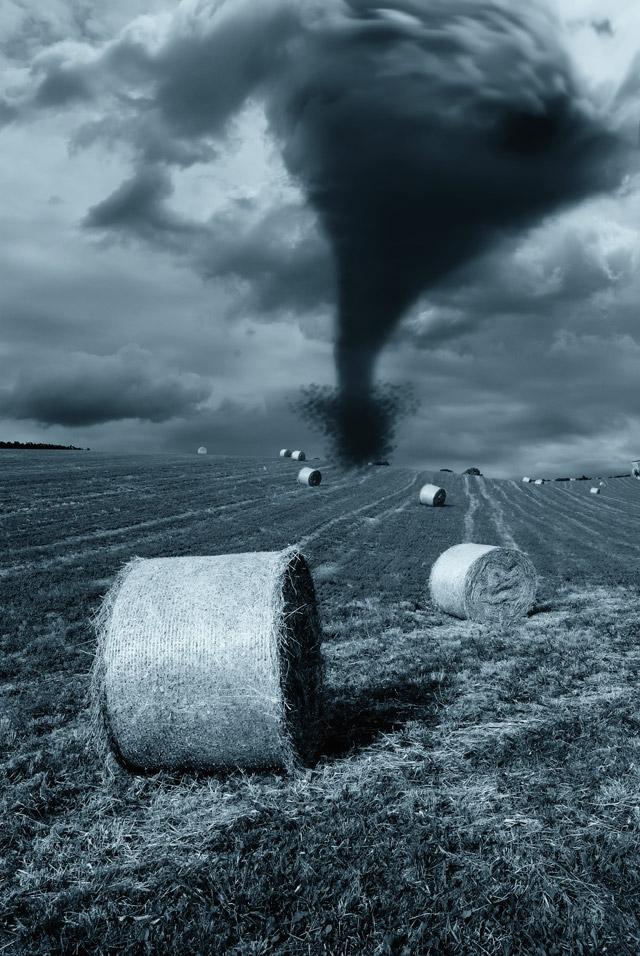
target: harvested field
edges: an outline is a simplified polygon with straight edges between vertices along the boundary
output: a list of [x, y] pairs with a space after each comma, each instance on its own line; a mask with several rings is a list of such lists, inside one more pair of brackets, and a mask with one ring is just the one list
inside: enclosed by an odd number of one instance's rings
[[[0, 606], [0, 761], [3, 827], [0, 833], [0, 953], [60, 952], [381, 953], [634, 953], [640, 949], [640, 708], [640, 483], [630, 477], [611, 480], [593, 497], [586, 482], [531, 484], [390, 467], [348, 472], [321, 460], [322, 484], [311, 493], [295, 481], [300, 465], [290, 460], [3, 453], [0, 462]], [[107, 780], [86, 744], [88, 683], [95, 642], [89, 621], [122, 564], [131, 558], [279, 550], [300, 543], [314, 575], [323, 628], [327, 686], [324, 740], [319, 766], [292, 777], [268, 773]], [[520, 548], [530, 556], [542, 580], [536, 606], [528, 619], [506, 628], [448, 618], [433, 608], [428, 595], [429, 569], [442, 550], [465, 540]], [[445, 508], [423, 508], [417, 492], [429, 480], [447, 491]]]

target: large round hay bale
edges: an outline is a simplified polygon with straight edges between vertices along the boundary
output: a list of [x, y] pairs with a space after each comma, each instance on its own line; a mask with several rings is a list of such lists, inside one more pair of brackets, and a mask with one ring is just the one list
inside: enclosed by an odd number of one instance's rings
[[291, 454], [292, 459], [299, 461], [306, 461], [306, 455], [304, 451], [298, 450], [294, 450]]
[[302, 484], [314, 487], [320, 485], [322, 476], [320, 471], [318, 469], [314, 469], [310, 467], [303, 467], [300, 471], [297, 477], [298, 482]]
[[292, 457], [292, 451], [289, 449], [283, 448], [285, 449], [281, 449], [279, 454], [281, 458], [288, 458]]
[[600, 488], [598, 487], [591, 487], [590, 492], [593, 495], [599, 495], [600, 493]]
[[207, 455], [207, 448], [204, 446], [200, 446], [197, 450], [197, 454], [200, 455]]
[[434, 507], [443, 506], [446, 500], [446, 492], [444, 489], [432, 484], [427, 483], [420, 489], [419, 498], [421, 504]]
[[535, 485], [539, 486], [544, 484], [544, 479], [536, 479], [534, 482]]
[[280, 552], [135, 560], [125, 566], [103, 604], [98, 620], [98, 643], [93, 688], [108, 742], [119, 761], [132, 772], [191, 770], [210, 771], [222, 768], [288, 768], [312, 762], [317, 751], [322, 671], [320, 647], [321, 635], [312, 578], [304, 557], [293, 548]]
[[530, 483], [531, 481], [530, 477], [526, 476], [522, 478], [522, 482], [525, 483]]
[[537, 574], [530, 560], [520, 550], [495, 546], [466, 543], [451, 547], [439, 557], [432, 567], [429, 584], [432, 601], [441, 611], [460, 618], [483, 622], [507, 622], [525, 616], [534, 602], [537, 588]]

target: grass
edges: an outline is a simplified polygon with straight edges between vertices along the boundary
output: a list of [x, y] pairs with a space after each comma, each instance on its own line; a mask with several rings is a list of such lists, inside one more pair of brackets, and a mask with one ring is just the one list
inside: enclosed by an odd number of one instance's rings
[[[26, 578], [7, 579], [1, 632], [3, 708], [0, 712], [0, 953], [95, 953], [368, 954], [637, 954], [640, 948], [640, 716], [637, 691], [640, 665], [640, 596], [637, 587], [560, 582], [546, 573], [543, 604], [525, 622], [505, 629], [455, 621], [436, 612], [415, 582], [424, 578], [424, 555], [414, 547], [391, 547], [388, 518], [368, 532], [359, 516], [351, 531], [336, 526], [318, 548], [318, 591], [323, 619], [327, 670], [324, 747], [318, 767], [294, 777], [272, 774], [133, 778], [104, 768], [87, 741], [87, 690], [94, 643], [87, 616], [112, 576], [111, 556], [95, 566], [88, 557], [69, 573], [47, 576], [31, 594]], [[464, 521], [464, 507], [441, 518], [429, 511], [426, 521]], [[411, 516], [405, 509], [395, 527], [410, 527]], [[509, 511], [499, 517], [514, 529]]]
[[[2, 719], [4, 800], [11, 822], [2, 832], [4, 875], [10, 878], [0, 910], [7, 948], [32, 953], [96, 951], [282, 953], [637, 953], [639, 944], [640, 719], [637, 712], [640, 597], [619, 590], [563, 592], [556, 605], [505, 631], [444, 619], [426, 606], [357, 600], [326, 621], [328, 679], [325, 755], [317, 768], [293, 779], [266, 774], [196, 779], [107, 777], [84, 747], [85, 711], [66, 722], [59, 715], [59, 687], [23, 689], [19, 710]], [[85, 679], [77, 677], [71, 696], [81, 698]]]

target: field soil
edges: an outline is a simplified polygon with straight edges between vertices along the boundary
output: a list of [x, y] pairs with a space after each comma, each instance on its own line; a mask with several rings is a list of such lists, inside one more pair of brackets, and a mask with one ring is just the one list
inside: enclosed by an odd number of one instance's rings
[[[608, 478], [596, 497], [587, 481], [530, 484], [391, 467], [345, 471], [326, 461], [312, 461], [324, 477], [318, 489], [297, 484], [299, 465], [291, 460], [2, 452], [0, 463], [0, 953], [103, 953], [516, 954], [637, 954], [640, 950], [640, 480]], [[312, 568], [323, 627], [326, 680], [323, 746], [318, 766], [293, 776], [268, 773], [132, 778], [103, 764], [89, 738], [88, 689], [95, 646], [92, 619], [120, 567], [132, 557], [192, 555], [280, 549], [299, 544]], [[427, 583], [431, 566], [443, 549], [464, 541], [514, 546], [526, 551], [540, 574], [538, 601], [529, 617], [513, 626], [486, 626], [448, 618], [430, 604]], [[419, 505], [418, 491], [427, 480], [447, 489], [447, 506], [435, 509]]]

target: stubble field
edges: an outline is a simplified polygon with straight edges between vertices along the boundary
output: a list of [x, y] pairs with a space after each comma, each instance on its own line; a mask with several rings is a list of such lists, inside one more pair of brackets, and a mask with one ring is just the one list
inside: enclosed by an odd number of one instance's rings
[[[637, 953], [640, 946], [640, 706], [640, 481], [610, 479], [596, 498], [589, 482], [530, 485], [388, 467], [349, 472], [320, 460], [324, 483], [315, 490], [296, 484], [297, 464], [289, 461], [48, 453], [3, 453], [0, 463], [0, 663], [1, 711], [0, 952], [353, 953]], [[275, 774], [127, 779], [106, 777], [87, 742], [87, 694], [94, 644], [90, 620], [118, 569], [128, 558], [280, 549], [298, 543], [312, 567], [323, 626], [326, 685], [324, 744], [318, 767], [291, 778]], [[528, 553], [542, 577], [537, 606], [527, 620], [506, 629], [448, 619], [431, 606], [426, 586], [431, 565], [443, 549], [462, 541], [515, 545]], [[447, 508], [421, 508], [417, 490], [431, 478], [448, 489]]]

